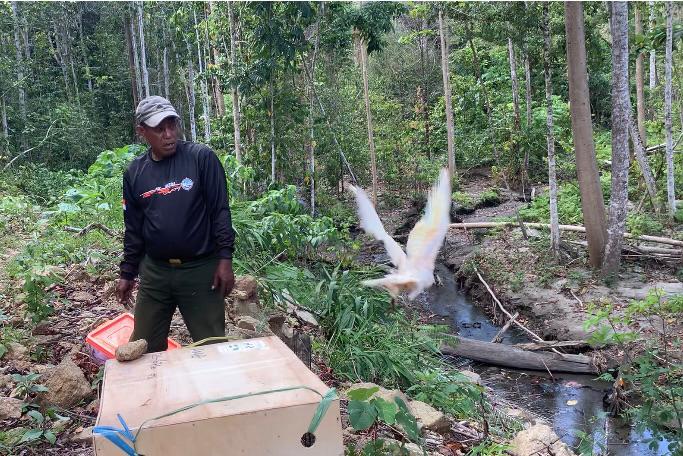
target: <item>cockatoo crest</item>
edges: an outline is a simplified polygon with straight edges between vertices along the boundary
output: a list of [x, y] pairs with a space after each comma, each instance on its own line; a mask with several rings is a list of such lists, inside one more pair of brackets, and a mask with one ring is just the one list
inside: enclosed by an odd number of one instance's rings
[[433, 273], [435, 261], [446, 234], [450, 220], [451, 193], [448, 169], [441, 170], [439, 179], [430, 191], [424, 215], [411, 231], [408, 237], [405, 253], [401, 247], [386, 231], [366, 193], [362, 189], [352, 186], [348, 186], [356, 197], [361, 228], [367, 233], [383, 242], [391, 261], [395, 267], [391, 273], [380, 279], [363, 281], [363, 285], [386, 288], [394, 298], [405, 291], [411, 300], [434, 283]]

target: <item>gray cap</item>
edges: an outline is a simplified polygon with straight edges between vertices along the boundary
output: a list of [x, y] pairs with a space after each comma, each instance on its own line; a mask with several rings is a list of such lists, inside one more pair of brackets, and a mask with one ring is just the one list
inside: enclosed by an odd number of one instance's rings
[[179, 117], [175, 109], [168, 100], [160, 96], [149, 96], [140, 101], [135, 112], [135, 120], [138, 125], [142, 123], [150, 127], [156, 127], [161, 121], [170, 116]]

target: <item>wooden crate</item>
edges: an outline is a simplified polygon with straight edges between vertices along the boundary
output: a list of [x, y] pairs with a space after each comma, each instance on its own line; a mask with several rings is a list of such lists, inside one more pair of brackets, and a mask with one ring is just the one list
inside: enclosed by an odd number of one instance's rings
[[[267, 337], [150, 354], [132, 362], [122, 363], [112, 360], [106, 362], [97, 426], [121, 427], [116, 414], [121, 415], [134, 434], [144, 421], [198, 402], [245, 394], [251, 394], [289, 387], [306, 386], [324, 395], [328, 389], [277, 337]], [[293, 455], [340, 456], [344, 454], [338, 398], [333, 401], [315, 433], [315, 441], [311, 447], [304, 446], [302, 439], [320, 402], [320, 395], [306, 389], [296, 389], [283, 392], [274, 392], [226, 401], [205, 404], [144, 424], [136, 443], [137, 452], [144, 456], [233, 455]], [[103, 436], [96, 434], [94, 438], [95, 454], [99, 456], [121, 456], [125, 453]]]

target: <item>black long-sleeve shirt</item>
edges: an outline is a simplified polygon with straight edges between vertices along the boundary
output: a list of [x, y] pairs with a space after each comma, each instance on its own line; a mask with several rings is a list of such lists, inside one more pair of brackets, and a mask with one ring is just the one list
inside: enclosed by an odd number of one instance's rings
[[187, 260], [216, 252], [221, 259], [232, 259], [235, 235], [231, 222], [225, 173], [221, 163], [211, 149], [204, 145], [182, 141], [178, 141], [175, 155], [159, 161], [152, 160], [150, 151], [132, 161], [123, 177], [123, 202], [125, 229], [124, 244], [124, 258], [120, 265], [121, 277], [131, 280], [137, 275], [139, 263], [145, 254], [157, 259], [178, 259]]

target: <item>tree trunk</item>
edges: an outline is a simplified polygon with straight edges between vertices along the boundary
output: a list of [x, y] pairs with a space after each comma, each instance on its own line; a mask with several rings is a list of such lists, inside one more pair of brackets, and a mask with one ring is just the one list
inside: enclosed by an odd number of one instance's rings
[[189, 41], [186, 41], [188, 56], [188, 78], [186, 91], [188, 102], [189, 118], [191, 134], [191, 141], [195, 142], [197, 140], [197, 136], [195, 116], [195, 109], [196, 99], [194, 85], [194, 72], [192, 52]]
[[[643, 145], [645, 148], [647, 143], [646, 137], [645, 120], [644, 78], [644, 67], [643, 63], [644, 57], [642, 52], [639, 52], [636, 59], [636, 88], [637, 112], [638, 128]], [[634, 4], [635, 14], [635, 31], [636, 35], [642, 35], [643, 33], [642, 16], [639, 4]]]
[[514, 123], [515, 131], [519, 132], [521, 125], [521, 117], [519, 95], [519, 86], [517, 76], [516, 59], [512, 39], [508, 37], [508, 45], [509, 61], [511, 78], [514, 113]]
[[363, 39], [359, 39], [358, 43], [360, 50], [361, 67], [362, 73], [366, 111], [368, 134], [368, 142], [371, 162], [372, 192], [373, 204], [377, 206], [377, 174], [375, 149], [372, 116], [370, 107], [368, 73], [367, 50], [367, 46]]
[[79, 3], [78, 26], [80, 46], [84, 61], [87, 81], [88, 83], [88, 91], [92, 93], [93, 89], [92, 78], [89, 63], [89, 56], [87, 48], [85, 44], [83, 33], [82, 21], [83, 9], [83, 4]]
[[[427, 150], [428, 160], [431, 161], [432, 157], [430, 145], [430, 126], [429, 113], [430, 83], [426, 69], [426, 55], [428, 52], [428, 40], [426, 36], [420, 36], [417, 41], [420, 51], [420, 63], [422, 83], [423, 90], [422, 94], [424, 102], [423, 103], [424, 139], [424, 146]], [[422, 19], [422, 28], [427, 29], [428, 28], [426, 19]]]
[[48, 41], [50, 45], [54, 60], [56, 61], [60, 68], [62, 73], [65, 90], [65, 95], [68, 100], [72, 101], [71, 88], [68, 74], [68, 70], [65, 57], [63, 53], [63, 49], [61, 32], [58, 28], [57, 22], [62, 22], [58, 21], [52, 25], [52, 35], [54, 39], [54, 44], [48, 33]]
[[641, 170], [651, 202], [656, 213], [660, 213], [660, 209], [659, 202], [657, 197], [655, 180], [650, 167], [645, 150], [645, 148], [642, 142], [634, 119], [631, 110], [629, 113], [629, 132], [634, 148], [634, 154]]
[[[214, 76], [214, 81], [216, 97], [217, 112], [218, 116], [223, 117], [226, 112], [225, 106], [225, 102], [220, 82], [216, 76]], [[218, 46], [212, 45], [213, 56], [216, 64], [217, 64], [220, 56]], [[213, 18], [215, 5], [213, 0], [210, 0], [208, 3], [210, 14]]]
[[128, 56], [129, 69], [129, 73], [131, 84], [131, 93], [133, 101], [133, 106], [136, 108], [140, 100], [138, 94], [138, 83], [136, 77], [134, 58], [133, 54], [134, 52], [132, 43], [131, 30], [129, 26], [128, 20], [125, 16], [123, 20], [124, 29], [124, 33], [126, 41], [126, 45]]
[[[532, 120], [532, 107], [531, 84], [531, 80], [530, 61], [529, 56], [526, 52], [524, 56], [525, 72], [525, 83], [526, 113], [527, 117], [526, 122], [526, 128], [530, 127]], [[527, 167], [528, 165], [528, 153], [525, 161]]]
[[602, 269], [603, 275], [607, 277], [618, 275], [621, 258], [621, 254], [627, 214], [628, 196], [629, 144], [628, 124], [631, 113], [628, 70], [629, 57], [628, 48], [628, 6], [626, 2], [612, 2], [610, 10], [611, 19], [612, 51], [612, 141], [611, 194], [609, 208], [609, 223], [607, 229], [607, 241], [605, 246]]
[[197, 56], [199, 68], [199, 72], [200, 86], [202, 94], [202, 104], [204, 123], [204, 139], [205, 143], [209, 143], [211, 134], [210, 127], [210, 107], [204, 60], [201, 50], [201, 41], [199, 35], [199, 31], [196, 13], [194, 11], [194, 21], [197, 44]]
[[163, 53], [162, 63], [163, 65], [163, 75], [164, 97], [170, 100], [170, 78], [168, 56], [168, 47], [166, 33], [166, 25], [165, 22], [162, 26]]
[[582, 3], [567, 1], [565, 5], [565, 19], [570, 107], [573, 139], [575, 148], [577, 172], [581, 196], [582, 211], [586, 228], [590, 263], [596, 268], [601, 266], [604, 249], [606, 233], [606, 224], [605, 209], [597, 166], [593, 141], [589, 95], [587, 78], [583, 8]]
[[489, 137], [493, 148], [495, 162], [498, 163], [499, 159], [499, 153], [496, 140], [495, 139], [495, 133], [493, 129], [492, 108], [486, 87], [481, 76], [481, 68], [477, 51], [472, 39], [470, 28], [466, 25], [469, 45], [473, 56], [473, 65], [476, 78], [483, 95], [485, 111], [487, 115], [487, 125]]
[[146, 61], [146, 50], [144, 32], [144, 26], [143, 3], [141, 0], [137, 0], [137, 15], [140, 44], [141, 67], [142, 75], [143, 89], [145, 97], [150, 96], [148, 71]]
[[269, 82], [270, 104], [270, 132], [271, 154], [271, 182], [275, 183], [276, 175], [276, 155], [275, 132], [275, 124], [274, 101], [274, 86], [273, 82], [274, 78], [273, 70], [271, 67], [270, 84]]
[[315, 76], [316, 61], [318, 52], [321, 30], [321, 20], [324, 15], [324, 10], [325, 4], [321, 1], [318, 14], [316, 28], [316, 36], [314, 44], [311, 68], [311, 75], [309, 83], [309, 114], [308, 118], [309, 134], [309, 161], [310, 183], [310, 194], [311, 216], [315, 216], [316, 191], [315, 182], [315, 130], [314, 126]]
[[559, 221], [557, 205], [557, 188], [556, 165], [554, 142], [554, 127], [553, 110], [551, 69], [550, 65], [551, 45], [548, 3], [543, 3], [543, 34], [544, 38], [543, 47], [544, 76], [545, 80], [546, 101], [547, 113], [546, 121], [548, 158], [550, 213], [550, 233], [551, 247], [555, 260], [559, 259], [560, 236], [559, 229]]
[[[239, 94], [237, 84], [233, 82], [232, 87], [232, 103], [233, 113], [234, 139], [235, 155], [238, 162], [242, 161], [241, 146], [240, 123]], [[236, 73], [237, 66], [236, 53], [236, 25], [232, 1], [227, 1], [230, 27], [230, 51], [231, 63], [233, 74]]]
[[141, 100], [143, 97], [143, 84], [140, 66], [139, 54], [136, 35], [133, 17], [131, 15], [130, 24], [131, 36], [133, 52], [135, 73], [136, 75], [136, 86], [138, 97]]
[[[654, 48], [650, 50], [649, 78], [649, 87], [651, 91], [656, 87], [657, 80], [656, 75], [656, 52]], [[649, 0], [649, 24], [650, 26], [649, 31], [652, 32], [655, 26], [655, 9], [653, 0]]]
[[20, 143], [22, 146], [26, 146], [25, 136], [22, 132], [26, 125], [27, 111], [27, 101], [26, 92], [24, 86], [24, 63], [21, 39], [20, 20], [18, 10], [18, 3], [12, 0], [11, 5], [13, 15], [16, 58], [17, 86], [18, 88], [18, 99], [21, 118], [22, 122], [20, 138], [21, 138]]
[[9, 137], [9, 131], [7, 113], [5, 98], [4, 94], [2, 94], [1, 96], [0, 94], [0, 99], [2, 111], [2, 127], [3, 137], [6, 139], [10, 138]]
[[454, 124], [452, 104], [452, 98], [450, 81], [449, 60], [449, 36], [446, 22], [447, 18], [441, 8], [439, 11], [439, 26], [441, 50], [441, 57], [442, 75], [444, 90], [444, 94], [446, 113], [447, 139], [448, 143], [448, 165], [449, 175], [452, 179], [456, 171], [455, 164]]
[[665, 134], [667, 172], [667, 190], [669, 213], [672, 217], [675, 214], [676, 210], [674, 178], [673, 145], [672, 130], [672, 46], [673, 42], [672, 27], [672, 1], [666, 1], [666, 35], [665, 58], [665, 88], [664, 95]]

